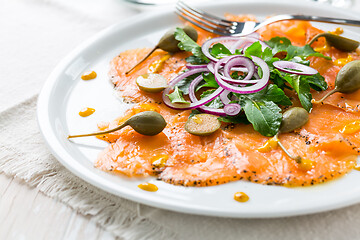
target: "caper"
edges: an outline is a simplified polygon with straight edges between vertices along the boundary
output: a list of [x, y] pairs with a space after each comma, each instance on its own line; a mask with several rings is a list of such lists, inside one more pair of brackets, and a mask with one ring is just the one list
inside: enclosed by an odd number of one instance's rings
[[185, 125], [185, 130], [190, 133], [194, 135], [200, 136], [204, 136], [209, 135], [213, 133], [219, 129], [221, 125], [221, 122], [219, 121], [217, 116], [209, 114], [196, 114], [188, 119]]
[[303, 126], [308, 122], [309, 118], [308, 112], [303, 108], [299, 107], [293, 107], [283, 113], [282, 121], [280, 127], [279, 132], [284, 133], [292, 132], [293, 131]]
[[[174, 53], [180, 51], [181, 51], [178, 46], [179, 42], [180, 41], [176, 40], [174, 35], [176, 28], [175, 28], [168, 30], [161, 38], [155, 47], [141, 60], [134, 66], [126, 72], [126, 74], [130, 73], [132, 70], [148, 58], [155, 50], [160, 49], [170, 53]], [[192, 39], [197, 42], [198, 35], [196, 29], [188, 25], [182, 28], [187, 35]]]
[[294, 156], [287, 151], [289, 150], [286, 149], [278, 138], [278, 134], [281, 133], [286, 133], [294, 131], [296, 129], [300, 128], [306, 124], [308, 122], [309, 118], [308, 112], [303, 108], [297, 107], [293, 107], [283, 113], [282, 121], [280, 127], [279, 131], [274, 137], [277, 143], [285, 153], [289, 157], [294, 160], [299, 164], [300, 168], [306, 170], [306, 171], [311, 170], [312, 166], [305, 169], [303, 166], [305, 163], [310, 166], [309, 164], [312, 163], [310, 160], [305, 160], [300, 156]]
[[162, 75], [153, 73], [148, 73], [150, 74], [144, 74], [140, 76], [136, 79], [136, 83], [141, 90], [147, 92], [152, 93], [156, 93], [160, 92], [166, 88], [167, 86], [167, 80]]
[[162, 116], [162, 115], [156, 112], [152, 111], [145, 111], [134, 115], [127, 120], [119, 126], [115, 128], [105, 131], [87, 134], [76, 135], [72, 135], [68, 136], [68, 138], [72, 138], [90, 136], [101, 135], [110, 133], [121, 129], [126, 126], [130, 126], [131, 127], [137, 132], [143, 135], [146, 135], [151, 136], [159, 134], [165, 128], [166, 124], [166, 122]]
[[326, 33], [321, 33], [315, 36], [309, 43], [309, 45], [310, 45], [319, 38], [321, 37], [325, 37], [326, 40], [329, 45], [334, 47], [339, 50], [347, 52], [351, 52], [355, 50], [359, 45], [359, 42], [351, 39], [347, 38], [334, 34], [328, 33], [330, 32], [324, 32]]
[[348, 63], [342, 68], [341, 68], [336, 77], [335, 82], [335, 88], [331, 91], [326, 94], [323, 98], [318, 101], [313, 100], [312, 103], [319, 103], [323, 102], [326, 98], [336, 92], [345, 93], [351, 93], [357, 91], [360, 87], [360, 60], [356, 60]]
[[[180, 51], [179, 47], [178, 46], [179, 41], [175, 39], [174, 33], [176, 29], [177, 28], [175, 28], [167, 31], [158, 42], [157, 47], [165, 51], [172, 53]], [[191, 26], [188, 25], [182, 28], [187, 35], [192, 39], [195, 41], [197, 41], [198, 35], [197, 31]]]

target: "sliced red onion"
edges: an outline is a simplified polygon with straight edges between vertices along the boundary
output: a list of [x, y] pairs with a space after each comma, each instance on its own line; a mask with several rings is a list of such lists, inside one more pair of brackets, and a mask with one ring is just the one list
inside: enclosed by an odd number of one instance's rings
[[262, 50], [265, 50], [266, 48], [270, 48], [266, 43], [262, 41], [257, 38], [249, 37], [241, 37], [239, 41], [232, 45], [230, 49], [229, 48], [230, 52], [235, 53], [236, 49], [242, 48], [244, 49], [248, 47], [253, 44], [253, 43], [258, 42], [261, 44], [262, 48]]
[[221, 93], [223, 89], [219, 88], [220, 89], [217, 95], [213, 94], [208, 96], [208, 97], [201, 99], [200, 101], [194, 102], [190, 104], [186, 104], [172, 103], [168, 97], [167, 94], [169, 94], [176, 84], [185, 78], [197, 73], [206, 72], [210, 71], [205, 67], [203, 68], [199, 68], [190, 70], [179, 75], [169, 82], [168, 86], [163, 92], [162, 97], [164, 104], [170, 108], [179, 110], [179, 109], [183, 110], [192, 109], [196, 108], [211, 101], [215, 98]]
[[[223, 72], [220, 68], [218, 71], [220, 77], [225, 81], [225, 82], [235, 84], [254, 84], [258, 82], [258, 80], [237, 79], [236, 79], [231, 78], [230, 74], [226, 75], [228, 76], [224, 76]], [[243, 58], [242, 56], [238, 55], [234, 55], [232, 56], [225, 57], [218, 61], [220, 61], [221, 62], [220, 66], [225, 66], [229, 60], [236, 58]], [[210, 72], [214, 74], [215, 70], [214, 68], [215, 64], [214, 62], [210, 62], [208, 65], [208, 68]], [[237, 71], [248, 72], [247, 68], [234, 67], [233, 69], [231, 66], [231, 70]], [[248, 64], [253, 64], [255, 70], [256, 68], [252, 61], [249, 58], [249, 61], [252, 62]], [[252, 77], [251, 72], [250, 74], [248, 73], [249, 79]], [[255, 74], [254, 70], [252, 73], [253, 74]], [[251, 66], [250, 69], [252, 68]]]
[[219, 70], [221, 66], [222, 63], [228, 61], [228, 59], [224, 58], [220, 60], [215, 64], [214, 68], [214, 72], [215, 78], [218, 84], [223, 88], [232, 92], [234, 92], [242, 94], [247, 94], [257, 92], [263, 89], [267, 86], [269, 80], [270, 72], [269, 68], [266, 62], [264, 61], [260, 58], [253, 56], [252, 57], [253, 61], [262, 69], [263, 77], [260, 79], [254, 84], [250, 86], [235, 86], [230, 84], [223, 80], [222, 76], [220, 75]]
[[281, 71], [288, 73], [300, 75], [313, 75], [318, 73], [318, 71], [311, 67], [297, 63], [289, 61], [275, 61], [277, 62], [273, 62], [274, 67]]
[[[196, 87], [203, 79], [202, 75], [200, 75], [192, 81], [189, 87], [189, 97], [192, 102], [199, 102], [195, 94], [195, 91]], [[211, 114], [222, 116], [226, 116], [226, 115], [223, 109], [218, 109], [205, 106], [205, 105], [207, 102], [200, 106], [199, 105], [198, 109], [204, 112]], [[216, 95], [212, 100], [216, 98], [217, 96], [221, 95], [224, 90], [220, 86], [218, 89], [209, 96], [207, 98], [211, 96], [216, 94]], [[200, 102], [202, 100], [201, 98]]]
[[224, 106], [224, 111], [227, 115], [231, 116], [235, 116], [239, 114], [241, 110], [241, 106], [239, 104], [235, 103], [231, 103]]
[[220, 96], [220, 99], [224, 105], [226, 105], [230, 103], [231, 101], [228, 97], [228, 96], [230, 92], [231, 91], [225, 90], [220, 94], [219, 98]]
[[243, 79], [241, 80], [243, 81], [251, 79], [254, 73], [255, 69], [255, 65], [253, 61], [246, 57], [242, 56], [236, 56], [235, 58], [231, 58], [231, 59], [227, 61], [224, 67], [224, 73], [225, 77], [231, 78], [230, 73], [233, 67], [238, 66], [244, 66], [248, 71], [247, 76]]
[[232, 37], [227, 36], [223, 37], [219, 37], [210, 39], [203, 43], [202, 48], [201, 46], [202, 51], [206, 57], [212, 61], [217, 62], [218, 60], [218, 59], [212, 56], [209, 51], [213, 43], [221, 43], [225, 45], [225, 46], [229, 46], [229, 45], [225, 43], [229, 42], [233, 43], [237, 41], [238, 41], [239, 38], [237, 37]]
[[207, 64], [196, 65], [190, 64], [186, 64], [187, 69], [192, 70], [192, 69], [205, 68], [207, 67]]

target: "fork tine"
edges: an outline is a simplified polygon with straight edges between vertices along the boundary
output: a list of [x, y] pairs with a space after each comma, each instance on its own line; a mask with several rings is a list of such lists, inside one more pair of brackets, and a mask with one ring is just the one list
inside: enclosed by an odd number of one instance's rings
[[181, 13], [181, 14], [193, 19], [194, 20], [197, 22], [202, 23], [202, 24], [212, 28], [221, 29], [223, 29], [223, 31], [228, 31], [227, 27], [225, 28], [216, 24], [214, 24], [205, 20], [202, 18], [195, 15], [193, 15], [185, 10], [176, 6], [176, 10]]
[[225, 27], [232, 27], [234, 24], [235, 23], [218, 17], [193, 8], [189, 6], [183, 2], [182, 1], [178, 1], [177, 3], [177, 7], [182, 9], [197, 17], [207, 21], [213, 24], [218, 25]]
[[177, 5], [181, 5], [187, 9], [191, 10], [193, 12], [197, 12], [195, 13], [202, 15], [200, 16], [205, 16], [209, 18], [211, 18], [218, 21], [222, 22], [222, 23], [231, 25], [235, 22], [227, 20], [208, 13], [200, 10], [198, 9], [193, 8], [186, 4], [182, 1], [181, 0], [177, 2]]
[[191, 18], [190, 17], [190, 16], [185, 14], [185, 15], [177, 9], [175, 12], [178, 15], [185, 20], [188, 21], [198, 27], [205, 30], [206, 31], [220, 35], [232, 36], [230, 35], [232, 34], [228, 31], [218, 28], [214, 28], [208, 25], [204, 25], [203, 26], [204, 22], [198, 22]]

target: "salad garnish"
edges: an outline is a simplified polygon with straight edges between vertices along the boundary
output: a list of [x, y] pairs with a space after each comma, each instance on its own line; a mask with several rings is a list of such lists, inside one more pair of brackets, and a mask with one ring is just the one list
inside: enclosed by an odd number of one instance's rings
[[[314, 69], [309, 66], [310, 62], [307, 58], [314, 56], [330, 60], [332, 59], [316, 51], [308, 45], [301, 47], [293, 46], [288, 38], [276, 37], [266, 42], [259, 40], [259, 35], [253, 34], [246, 37], [221, 37], [209, 39], [201, 47], [185, 33], [183, 29], [176, 28], [174, 35], [179, 42], [179, 48], [194, 54], [187, 58], [187, 70], [173, 79], [163, 93], [163, 101], [170, 108], [182, 110], [197, 109], [203, 112], [219, 116], [220, 121], [233, 123], [244, 122], [244, 116], [253, 126], [255, 130], [265, 136], [275, 136], [279, 131], [282, 119], [282, 109], [293, 104], [283, 90], [288, 89], [296, 92], [302, 107], [309, 112], [312, 107], [310, 89], [321, 91], [327, 89], [327, 85], [323, 77]], [[186, 100], [186, 95], [190, 101]]]

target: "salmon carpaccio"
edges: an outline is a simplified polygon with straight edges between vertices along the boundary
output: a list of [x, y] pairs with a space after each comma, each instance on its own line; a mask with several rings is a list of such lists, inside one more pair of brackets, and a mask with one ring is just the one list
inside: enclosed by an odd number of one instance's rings
[[[346, 94], [337, 93], [330, 97], [321, 105], [315, 105], [309, 116], [309, 123], [294, 132], [280, 135], [279, 139], [291, 154], [301, 156], [314, 162], [314, 167], [310, 170], [302, 169], [279, 148], [266, 152], [257, 151], [269, 138], [263, 136], [254, 130], [252, 125], [238, 124], [223, 125], [220, 130], [209, 136], [195, 136], [185, 131], [184, 126], [191, 111], [179, 111], [170, 109], [162, 103], [161, 93], [155, 94], [146, 93], [139, 90], [135, 83], [135, 79], [148, 71], [154, 63], [166, 56], [166, 52], [158, 50], [148, 59], [130, 74], [125, 76], [125, 72], [148, 52], [148, 47], [123, 52], [112, 60], [109, 74], [112, 81], [125, 100], [137, 104], [121, 117], [110, 123], [98, 125], [100, 130], [111, 129], [138, 112], [149, 110], [160, 112], [168, 124], [163, 132], [155, 136], [140, 135], [130, 128], [125, 128], [116, 132], [102, 136], [101, 139], [108, 141], [110, 145], [98, 156], [95, 166], [103, 170], [124, 174], [130, 177], [151, 175], [171, 184], [189, 186], [210, 186], [237, 180], [244, 180], [268, 185], [305, 186], [323, 182], [345, 175], [353, 168], [360, 151], [360, 133], [344, 134], [339, 132], [345, 125], [360, 120], [358, 112], [360, 93]], [[302, 46], [314, 36], [322, 31], [313, 27], [308, 22], [294, 21], [283, 21], [264, 28], [259, 32], [264, 41], [276, 36], [288, 37], [294, 45]], [[336, 74], [342, 68], [333, 63], [338, 59], [346, 59], [349, 55], [354, 59], [359, 59], [359, 53], [343, 53], [331, 47], [321, 52], [334, 60], [332, 61], [314, 57], [310, 59], [311, 65], [324, 76], [329, 86], [329, 90], [322, 92], [312, 92], [314, 98], [318, 99], [333, 88]], [[179, 52], [167, 58], [158, 69], [158, 73], [170, 80], [185, 69], [185, 59], [189, 53]], [[199, 35], [199, 44], [214, 36], [197, 28]], [[228, 15], [227, 17], [236, 20], [248, 19], [253, 20], [251, 16], [239, 16]], [[315, 43], [315, 47], [322, 47], [325, 43], [321, 39]]]

